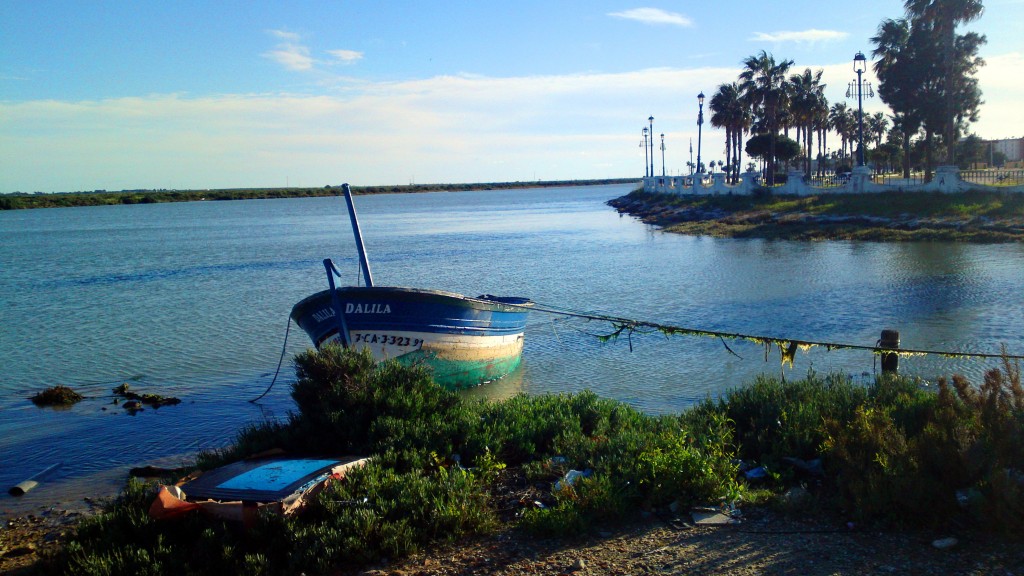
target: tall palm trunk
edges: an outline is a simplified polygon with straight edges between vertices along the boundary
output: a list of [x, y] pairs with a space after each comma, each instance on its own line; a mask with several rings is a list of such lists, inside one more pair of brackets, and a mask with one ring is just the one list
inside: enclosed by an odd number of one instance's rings
[[903, 147], [903, 163], [902, 161], [903, 176], [906, 180], [910, 178], [910, 174], [911, 164], [910, 160], [911, 150], [910, 135], [904, 132]]
[[775, 96], [771, 95], [771, 102], [768, 111], [768, 126], [770, 134], [769, 147], [769, 158], [767, 159], [768, 167], [768, 183], [769, 187], [773, 187], [775, 182], [775, 166], [776, 136], [777, 132], [776, 119]]
[[925, 168], [924, 181], [927, 183], [932, 181], [933, 157], [933, 132], [931, 128], [926, 126], [925, 131]]
[[726, 176], [727, 181], [731, 170], [731, 151], [732, 133], [732, 129], [726, 124], [726, 160], [727, 168]]
[[955, 83], [954, 74], [955, 64], [954, 60], [955, 32], [955, 27], [951, 26], [946, 33], [946, 41], [944, 45], [944, 54], [946, 73], [943, 81], [945, 85], [945, 136], [947, 149], [946, 160], [946, 165], [955, 165], [955, 142], [957, 134], [957, 128], [955, 118], [955, 96], [954, 91]]
[[[827, 154], [827, 134], [828, 130], [826, 126], [821, 129], [820, 140], [821, 157], [823, 161], [823, 164], [826, 164]], [[820, 167], [820, 172], [823, 177], [825, 173], [825, 167], [824, 165]]]
[[813, 123], [808, 123], [805, 127], [805, 132], [806, 148], [807, 152], [806, 157], [806, 166], [805, 173], [808, 177], [811, 176], [813, 147]]

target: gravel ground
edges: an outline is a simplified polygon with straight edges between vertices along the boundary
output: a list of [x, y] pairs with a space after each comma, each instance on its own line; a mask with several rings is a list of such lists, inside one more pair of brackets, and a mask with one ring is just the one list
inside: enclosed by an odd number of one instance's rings
[[739, 524], [711, 526], [649, 518], [615, 532], [601, 532], [589, 538], [568, 542], [533, 540], [514, 532], [505, 532], [493, 537], [450, 545], [360, 573], [366, 576], [473, 575], [503, 575], [512, 576], [542, 574], [615, 575], [663, 574], [795, 575], [874, 574], [1024, 575], [1024, 543], [986, 535], [956, 535], [957, 544], [945, 549], [936, 548], [934, 541], [951, 536], [917, 533], [863, 531], [796, 520], [760, 508], [751, 512]]
[[[810, 520], [801, 520], [762, 507], [746, 511], [740, 523], [725, 525], [699, 525], [683, 518], [666, 521], [650, 515], [624, 527], [596, 532], [587, 537], [565, 541], [535, 539], [511, 528], [491, 536], [446, 545], [366, 569], [340, 569], [337, 574], [359, 574], [363, 576], [492, 575], [640, 575], [645, 574], [814, 575], [915, 574], [1024, 576], [1024, 542], [982, 533], [941, 534], [866, 531]], [[88, 511], [53, 510], [6, 520], [0, 529], [0, 574], [29, 574], [41, 554], [60, 545], [61, 540]], [[949, 548], [936, 548], [935, 541], [953, 536], [958, 542]]]
[[[405, 558], [386, 561], [371, 567], [339, 567], [337, 574], [368, 576], [541, 575], [637, 575], [648, 574], [797, 575], [801, 576], [882, 574], [975, 575], [1024, 576], [1024, 539], [1021, 535], [1001, 536], [965, 529], [952, 533], [864, 530], [817, 508], [782, 498], [784, 509], [768, 505], [746, 507], [729, 524], [700, 524], [690, 510], [659, 514], [640, 512], [635, 522], [606, 527], [596, 526], [584, 537], [566, 540], [542, 540], [509, 527], [492, 535], [443, 544]], [[77, 509], [45, 508], [29, 515], [5, 519], [0, 528], [0, 574], [29, 574], [41, 555], [57, 547], [80, 519], [101, 510], [105, 500], [88, 498]], [[505, 470], [495, 488], [495, 502], [504, 526], [511, 527], [523, 505], [549, 496], [547, 485], [528, 482], [520, 469]]]
[[74, 529], [74, 525], [85, 515], [93, 514], [101, 510], [100, 502], [88, 501], [81, 509], [75, 510], [52, 508], [42, 509], [35, 513], [22, 516], [5, 518], [0, 526], [0, 574], [16, 574], [31, 573], [31, 568], [45, 552], [55, 550], [69, 533]]

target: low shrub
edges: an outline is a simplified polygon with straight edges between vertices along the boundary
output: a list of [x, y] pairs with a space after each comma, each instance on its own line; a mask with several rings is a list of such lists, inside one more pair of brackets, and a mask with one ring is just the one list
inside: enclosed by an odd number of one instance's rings
[[827, 437], [822, 423], [827, 419], [843, 422], [851, 420], [857, 407], [866, 403], [867, 393], [864, 387], [856, 385], [847, 377], [839, 375], [822, 377], [810, 372], [806, 378], [798, 381], [781, 381], [773, 377], [759, 376], [750, 386], [729, 391], [718, 401], [708, 400], [693, 409], [693, 415], [721, 412], [733, 424], [739, 458], [762, 464], [774, 471], [789, 470], [784, 463], [784, 458], [814, 459], [821, 454], [821, 446]]
[[858, 406], [851, 420], [843, 421], [829, 418], [824, 425], [827, 437], [822, 447], [827, 456], [831, 480], [838, 490], [839, 499], [848, 513], [860, 521], [900, 522], [918, 507], [913, 489], [919, 475], [910, 454], [905, 437], [895, 425], [888, 410], [866, 406]]
[[627, 499], [622, 498], [623, 483], [606, 474], [594, 474], [586, 478], [581, 478], [570, 484], [566, 483], [553, 492], [556, 505], [540, 508], [536, 507], [526, 508], [520, 521], [520, 525], [531, 534], [543, 537], [561, 537], [586, 533], [596, 526], [606, 526], [612, 522], [620, 520], [631, 512]]

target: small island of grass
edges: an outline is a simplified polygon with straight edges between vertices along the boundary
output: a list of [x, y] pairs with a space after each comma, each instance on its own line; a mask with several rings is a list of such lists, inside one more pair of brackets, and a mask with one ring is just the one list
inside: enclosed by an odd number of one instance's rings
[[748, 195], [699, 195], [652, 193], [637, 190], [627, 195], [607, 202], [621, 213], [629, 214], [669, 232], [700, 236], [802, 240], [935, 241], [954, 241], [984, 243], [1024, 242], [1024, 194], [976, 191], [960, 193], [900, 192], [847, 194], [843, 193], [806, 196], [764, 194]]

